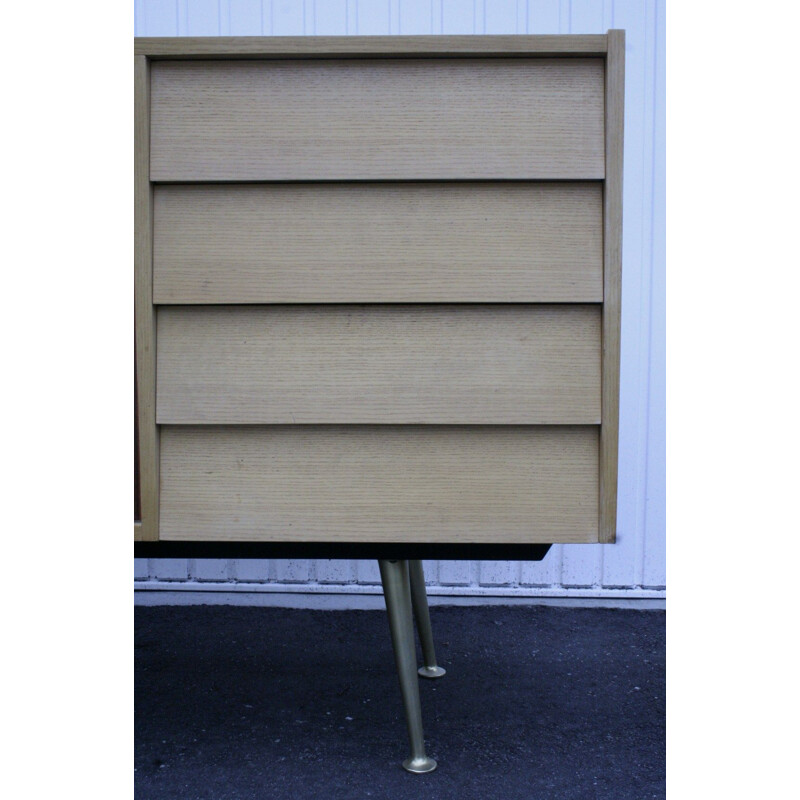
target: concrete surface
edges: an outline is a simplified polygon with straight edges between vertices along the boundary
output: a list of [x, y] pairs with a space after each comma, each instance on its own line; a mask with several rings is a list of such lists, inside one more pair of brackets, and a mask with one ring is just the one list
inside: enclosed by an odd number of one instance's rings
[[665, 797], [665, 616], [664, 612], [524, 606], [510, 607], [434, 607], [431, 612], [440, 663], [449, 671], [442, 680], [420, 682], [427, 749], [440, 763], [437, 771], [420, 777], [403, 772], [399, 762], [408, 755], [404, 719], [385, 613], [380, 611], [326, 611], [218, 606], [136, 607], [135, 798], [149, 799], [320, 798], [429, 798], [433, 800], [511, 798], [642, 800]]

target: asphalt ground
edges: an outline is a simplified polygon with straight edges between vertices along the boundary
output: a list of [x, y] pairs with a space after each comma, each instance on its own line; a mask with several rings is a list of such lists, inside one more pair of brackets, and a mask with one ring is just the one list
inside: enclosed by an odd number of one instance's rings
[[332, 611], [222, 606], [136, 606], [135, 611], [135, 798], [175, 800], [409, 798], [453, 799], [642, 800], [665, 797], [665, 612], [532, 606], [432, 607], [431, 615], [439, 662], [448, 674], [437, 681], [419, 680], [428, 754], [440, 762], [437, 771], [426, 775], [408, 775], [399, 764], [408, 754], [405, 723], [386, 616], [384, 611]]

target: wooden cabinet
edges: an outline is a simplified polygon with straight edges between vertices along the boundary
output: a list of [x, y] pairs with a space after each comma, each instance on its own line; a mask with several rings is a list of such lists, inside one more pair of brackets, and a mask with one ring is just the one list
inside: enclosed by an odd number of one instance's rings
[[145, 541], [514, 544], [614, 541], [616, 513], [620, 288], [623, 34], [613, 30], [604, 36], [562, 36], [144, 39], [136, 42], [136, 339], [142, 517], [135, 536]]

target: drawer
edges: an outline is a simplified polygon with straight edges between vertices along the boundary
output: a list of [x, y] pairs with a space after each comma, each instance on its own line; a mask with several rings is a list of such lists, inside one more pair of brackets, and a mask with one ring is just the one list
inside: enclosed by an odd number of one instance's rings
[[157, 185], [154, 191], [154, 302], [162, 304], [219, 303], [435, 302], [602, 302], [603, 239], [602, 183], [428, 183]]
[[161, 424], [306, 423], [591, 424], [600, 423], [601, 314], [599, 305], [517, 305], [492, 306], [361, 306], [161, 307], [158, 312], [157, 359], [157, 422]]
[[604, 175], [604, 60], [600, 58], [511, 58], [276, 60], [154, 61], [151, 68], [151, 138], [150, 179], [155, 182], [170, 181], [436, 179], [602, 179]]
[[598, 534], [599, 428], [593, 427], [291, 426], [253, 427], [163, 427], [161, 435], [160, 531], [162, 540], [433, 542], [597, 542]]

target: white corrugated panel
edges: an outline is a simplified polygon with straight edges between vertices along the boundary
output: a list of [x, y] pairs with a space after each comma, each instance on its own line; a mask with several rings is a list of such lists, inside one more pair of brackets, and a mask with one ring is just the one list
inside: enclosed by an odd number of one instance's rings
[[[617, 544], [601, 546], [556, 545], [543, 562], [425, 562], [426, 578], [442, 594], [450, 587], [459, 594], [568, 595], [641, 595], [644, 589], [663, 593], [665, 582], [665, 27], [664, 0], [340, 0], [136, 0], [135, 31], [138, 36], [413, 34], [604, 33], [610, 28], [626, 29], [626, 70], [619, 508]], [[270, 590], [289, 584], [303, 584], [308, 591], [346, 592], [354, 586], [380, 584], [377, 563], [353, 561], [259, 560], [228, 562], [222, 560], [138, 559], [134, 577], [149, 584], [167, 580], [171, 586], [201, 587], [208, 582], [250, 585]]]

